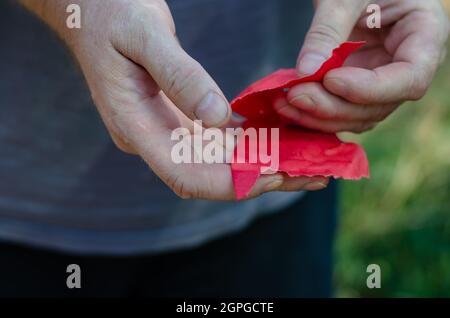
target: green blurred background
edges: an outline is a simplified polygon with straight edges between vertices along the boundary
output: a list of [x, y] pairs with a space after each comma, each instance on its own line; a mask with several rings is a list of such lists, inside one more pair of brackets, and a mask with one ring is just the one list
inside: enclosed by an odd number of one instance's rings
[[[363, 182], [343, 182], [341, 201], [341, 217], [335, 257], [336, 261], [335, 280], [337, 297], [429, 297], [450, 296], [450, 58], [447, 57], [426, 97], [422, 101], [405, 104], [388, 119], [374, 130], [360, 136], [350, 138], [363, 144], [369, 156], [371, 167], [371, 179]], [[371, 289], [366, 287], [367, 267], [371, 263], [379, 264], [381, 268], [381, 289]], [[443, 0], [444, 4], [450, 9], [450, 0]]]

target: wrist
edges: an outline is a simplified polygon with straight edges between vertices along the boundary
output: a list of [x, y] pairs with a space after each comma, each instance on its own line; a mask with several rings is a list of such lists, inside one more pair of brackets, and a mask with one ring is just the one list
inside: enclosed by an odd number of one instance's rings
[[[74, 1], [68, 0], [19, 0], [19, 3], [46, 23], [53, 31], [57, 33], [62, 40], [71, 48], [73, 43], [80, 33], [81, 29], [69, 29], [66, 22], [69, 13], [66, 12], [67, 7]], [[80, 7], [84, 8], [84, 1], [79, 0]]]

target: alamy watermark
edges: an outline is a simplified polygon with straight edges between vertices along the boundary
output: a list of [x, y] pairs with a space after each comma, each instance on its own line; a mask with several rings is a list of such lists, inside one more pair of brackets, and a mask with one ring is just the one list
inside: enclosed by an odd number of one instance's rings
[[70, 273], [69, 274], [66, 280], [66, 284], [67, 288], [72, 289], [80, 289], [81, 287], [81, 269], [79, 265], [75, 264], [69, 264], [66, 269], [66, 273]]
[[70, 14], [67, 16], [66, 23], [67, 28], [72, 29], [81, 29], [81, 9], [80, 5], [76, 4], [69, 4], [66, 8], [66, 13]]
[[[66, 7], [66, 11], [69, 15], [67, 16], [66, 23], [67, 28], [72, 29], [81, 29], [82, 25], [81, 24], [81, 8], [79, 4], [70, 4]], [[369, 29], [377, 28], [377, 29], [381, 28], [381, 7], [377, 4], [369, 4], [365, 12], [369, 14], [366, 20], [366, 24]]]
[[366, 12], [369, 14], [366, 20], [366, 24], [369, 29], [380, 29], [381, 27], [381, 8], [379, 5], [375, 4], [370, 4], [367, 8]]
[[177, 142], [172, 146], [171, 157], [172, 161], [177, 164], [188, 163], [205, 163], [209, 164], [220, 163], [259, 163], [263, 168], [262, 173], [269, 173], [278, 171], [279, 163], [279, 128], [227, 128], [223, 129], [213, 128], [203, 128], [201, 120], [195, 120], [193, 131], [183, 127], [173, 130], [171, 136], [171, 140]]
[[376, 264], [371, 264], [367, 266], [366, 272], [369, 273], [369, 274], [366, 280], [366, 284], [367, 288], [372, 289], [380, 289], [381, 287], [381, 269], [380, 265]]

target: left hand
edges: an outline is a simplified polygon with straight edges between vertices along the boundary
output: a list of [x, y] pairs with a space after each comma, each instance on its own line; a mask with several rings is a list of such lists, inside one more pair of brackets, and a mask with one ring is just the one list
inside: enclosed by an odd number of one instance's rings
[[307, 83], [296, 86], [289, 91], [287, 99], [276, 103], [275, 107], [279, 114], [296, 123], [308, 128], [329, 132], [349, 131], [358, 133], [369, 130], [392, 113], [404, 101], [421, 99], [429, 87], [436, 71], [445, 54], [446, 43], [449, 32], [449, 19], [439, 0], [379, 0], [375, 2], [381, 7], [381, 29], [369, 29], [366, 24], [367, 16], [365, 8], [374, 1], [360, 0], [320, 0], [315, 2], [317, 10], [311, 27], [299, 56], [297, 68], [300, 75], [313, 74], [331, 54], [332, 50], [346, 40], [367, 40], [366, 46], [351, 56], [344, 67], [329, 72], [322, 83]]

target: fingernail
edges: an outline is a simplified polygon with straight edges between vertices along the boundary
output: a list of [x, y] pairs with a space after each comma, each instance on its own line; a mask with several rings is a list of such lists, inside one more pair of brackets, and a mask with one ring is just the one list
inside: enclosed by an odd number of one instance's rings
[[229, 109], [228, 104], [223, 97], [216, 93], [211, 91], [207, 95], [200, 103], [197, 108], [195, 112], [196, 117], [204, 122], [205, 125], [210, 126], [217, 126], [224, 123], [227, 119], [229, 114]]
[[308, 75], [316, 73], [321, 67], [326, 60], [327, 59], [323, 56], [318, 54], [311, 53], [309, 53], [304, 55], [304, 57], [300, 60], [298, 68], [299, 73], [304, 75]]
[[305, 189], [310, 191], [314, 191], [323, 189], [327, 187], [327, 184], [323, 182], [319, 181], [315, 181], [313, 182], [308, 183], [305, 185]]
[[270, 181], [269, 182], [266, 186], [264, 186], [263, 190], [264, 192], [268, 192], [273, 191], [279, 188], [283, 183], [283, 178], [279, 176], [276, 176]]
[[342, 79], [334, 78], [329, 78], [325, 79], [325, 86], [333, 92], [340, 95], [341, 96], [347, 96], [348, 88], [344, 81], [340, 80]]
[[290, 103], [301, 108], [305, 110], [313, 110], [315, 107], [315, 103], [313, 99], [308, 95], [304, 94], [300, 94], [302, 95], [295, 96], [292, 100], [291, 98]]

